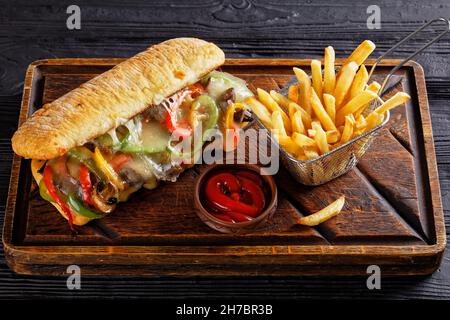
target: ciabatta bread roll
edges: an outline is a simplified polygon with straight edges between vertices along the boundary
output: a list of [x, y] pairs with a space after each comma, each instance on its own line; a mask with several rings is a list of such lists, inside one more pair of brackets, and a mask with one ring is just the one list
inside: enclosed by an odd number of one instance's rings
[[45, 160], [55, 158], [66, 153], [70, 149], [82, 145], [95, 138], [124, 123], [147, 108], [158, 104], [166, 97], [191, 84], [197, 82], [200, 78], [224, 63], [225, 58], [222, 50], [212, 43], [193, 38], [179, 38], [166, 41], [151, 47], [87, 82], [56, 100], [45, 105], [37, 111], [17, 130], [12, 139], [12, 146], [15, 153], [26, 158]]

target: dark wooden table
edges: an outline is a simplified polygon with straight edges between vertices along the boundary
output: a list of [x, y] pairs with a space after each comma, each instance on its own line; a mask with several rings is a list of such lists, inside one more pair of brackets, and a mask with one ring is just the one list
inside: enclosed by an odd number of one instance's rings
[[[76, 1], [81, 9], [81, 30], [68, 30], [66, 26], [66, 7], [74, 2], [60, 1], [53, 5], [48, 1], [36, 0], [32, 2], [1, 1], [0, 20], [0, 222], [2, 226], [12, 157], [10, 137], [16, 129], [25, 69], [30, 62], [42, 58], [85, 57], [128, 57], [155, 43], [168, 38], [183, 36], [195, 36], [214, 41], [231, 57], [320, 57], [326, 45], [334, 45], [338, 57], [346, 56], [362, 40], [371, 38], [378, 46], [376, 54], [382, 52], [425, 22], [437, 16], [450, 16], [450, 3], [446, 0], [424, 2], [419, 0], [399, 1], [378, 1], [381, 11], [381, 30], [369, 30], [366, 24], [368, 7], [374, 1], [292, 1], [281, 6], [274, 1], [212, 1], [202, 0], [178, 1], [104, 1]], [[29, 277], [14, 275], [7, 266], [0, 246], [0, 298], [112, 298], [193, 298], [240, 297], [277, 299], [284, 298], [417, 298], [450, 299], [450, 251], [446, 252], [440, 269], [430, 277], [383, 278], [380, 290], [367, 290], [365, 278], [229, 278], [225, 277], [213, 278], [122, 278], [100, 277], [82, 279], [82, 290], [68, 291], [65, 278]], [[450, 228], [450, 107], [447, 101], [450, 97], [450, 35], [416, 59], [425, 69], [444, 207], [448, 232]], [[439, 27], [433, 27], [400, 49], [394, 57], [403, 57], [412, 52], [440, 31]]]

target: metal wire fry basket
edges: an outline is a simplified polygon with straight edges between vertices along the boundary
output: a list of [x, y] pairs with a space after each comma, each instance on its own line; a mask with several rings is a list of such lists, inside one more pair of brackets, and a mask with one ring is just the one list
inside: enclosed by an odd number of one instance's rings
[[[367, 132], [330, 151], [316, 158], [306, 161], [297, 159], [289, 154], [279, 145], [273, 136], [269, 134], [273, 144], [279, 148], [282, 164], [291, 174], [297, 181], [305, 185], [317, 186], [332, 180], [346, 173], [357, 165], [358, 161], [367, 151], [376, 137], [381, 133], [381, 129], [389, 122], [390, 116], [389, 110], [387, 111], [381, 124]], [[373, 65], [369, 73], [369, 79], [377, 65], [385, 56], [389, 54], [413, 36], [435, 22], [442, 21], [446, 23], [446, 29], [436, 37], [406, 58], [390, 71], [384, 80], [378, 93], [380, 97], [384, 94], [385, 87], [391, 76], [407, 62], [431, 45], [441, 39], [450, 30], [450, 21], [445, 18], [437, 18], [427, 23], [406, 37], [378, 58]], [[365, 116], [376, 108], [381, 105], [381, 99], [375, 99], [366, 109], [364, 113]], [[287, 95], [288, 84], [281, 91], [282, 95]], [[265, 128], [259, 120], [257, 122], [261, 128]]]

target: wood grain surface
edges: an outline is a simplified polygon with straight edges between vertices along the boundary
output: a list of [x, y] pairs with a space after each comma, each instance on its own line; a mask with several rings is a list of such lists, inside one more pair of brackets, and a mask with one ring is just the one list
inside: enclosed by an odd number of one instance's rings
[[[2, 224], [12, 156], [9, 140], [16, 127], [25, 68], [32, 61], [42, 58], [69, 57], [127, 57], [156, 42], [175, 36], [198, 36], [214, 41], [224, 49], [228, 56], [241, 57], [319, 57], [325, 46], [332, 44], [336, 49], [338, 56], [345, 56], [364, 38], [372, 39], [378, 46], [376, 53], [382, 52], [427, 20], [439, 15], [450, 16], [450, 4], [446, 1], [379, 1], [382, 12], [382, 29], [369, 31], [366, 26], [366, 10], [371, 1], [345, 1], [286, 2], [282, 6], [272, 1], [191, 1], [187, 4], [177, 1], [144, 2], [134, 1], [128, 2], [110, 1], [103, 3], [92, 1], [78, 1], [82, 11], [82, 30], [68, 31], [65, 26], [67, 2], [50, 5], [48, 1], [35, 1], [31, 4], [1, 3], [4, 9], [0, 13], [0, 104], [0, 182], [0, 220]], [[51, 297], [133, 297], [140, 298], [187, 297], [265, 297], [273, 299], [286, 297], [307, 298], [353, 297], [366, 298], [450, 298], [450, 269], [449, 256], [447, 252], [440, 270], [430, 277], [384, 279], [381, 291], [368, 291], [364, 279], [335, 278], [329, 279], [278, 278], [262, 277], [253, 279], [220, 277], [170, 278], [163, 277], [155, 279], [95, 277], [83, 279], [83, 291], [67, 291], [64, 278], [20, 277], [11, 274], [0, 253], [0, 298]], [[445, 213], [449, 214], [450, 167], [449, 140], [450, 112], [447, 101], [450, 97], [449, 57], [450, 44], [448, 36], [417, 59], [425, 68]], [[398, 51], [395, 56], [400, 57], [412, 52], [438, 32], [438, 28], [432, 28]], [[400, 128], [392, 134], [403, 135]]]

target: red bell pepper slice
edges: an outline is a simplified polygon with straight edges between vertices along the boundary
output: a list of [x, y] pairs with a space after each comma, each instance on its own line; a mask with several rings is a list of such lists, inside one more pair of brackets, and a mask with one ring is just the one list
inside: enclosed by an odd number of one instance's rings
[[114, 171], [118, 172], [122, 166], [130, 160], [131, 160], [132, 156], [128, 154], [124, 153], [116, 153], [109, 162]]
[[54, 200], [61, 208], [66, 215], [68, 219], [70, 227], [73, 231], [73, 218], [72, 213], [70, 209], [67, 205], [62, 199], [59, 195], [55, 186], [53, 182], [53, 172], [52, 168], [48, 165], [45, 166], [43, 177], [43, 181], [46, 187], [49, 194]]
[[92, 189], [92, 185], [90, 177], [90, 173], [88, 168], [85, 165], [81, 164], [80, 167], [80, 181], [82, 189], [84, 199], [88, 205], [93, 205], [93, 200], [91, 195]]
[[205, 90], [203, 86], [199, 83], [195, 83], [187, 88], [187, 90], [191, 92], [191, 97], [194, 98], [198, 97], [199, 96], [205, 92]]

